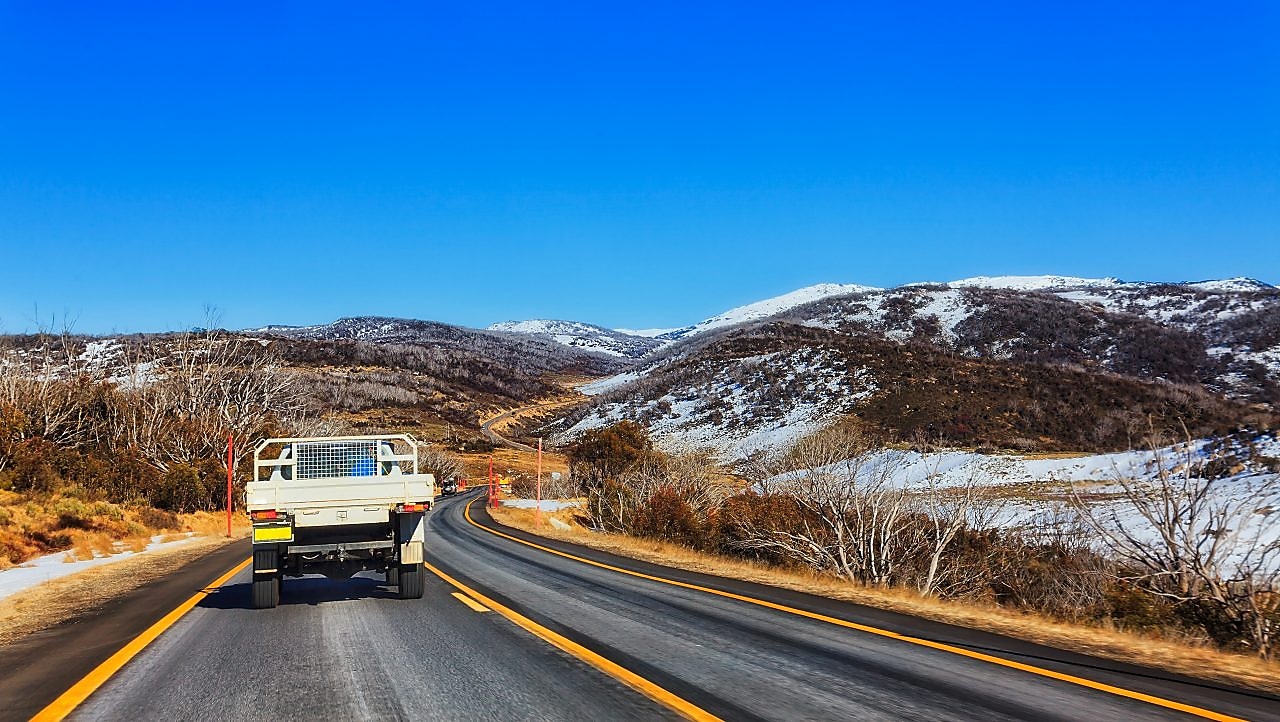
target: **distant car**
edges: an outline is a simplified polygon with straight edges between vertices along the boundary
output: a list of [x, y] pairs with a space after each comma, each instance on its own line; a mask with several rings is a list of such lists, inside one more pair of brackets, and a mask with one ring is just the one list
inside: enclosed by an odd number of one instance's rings
[[452, 496], [458, 492], [458, 483], [456, 479], [451, 478], [444, 481], [441, 485], [441, 494], [444, 496]]

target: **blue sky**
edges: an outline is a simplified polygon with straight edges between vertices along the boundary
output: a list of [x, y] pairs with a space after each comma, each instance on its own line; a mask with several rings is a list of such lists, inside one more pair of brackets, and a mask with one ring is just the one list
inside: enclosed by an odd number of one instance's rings
[[1245, 275], [1280, 284], [1280, 8], [1275, 3], [600, 3], [230, 3], [55, 3], [0, 3], [0, 330], [15, 332], [67, 317], [83, 332], [174, 329], [201, 323], [205, 305], [220, 309], [225, 327], [325, 322], [344, 315], [385, 314], [476, 325], [516, 318], [567, 318], [623, 327], [680, 326], [738, 305], [819, 282], [896, 284], [980, 275], [1053, 273], [1151, 280], [1188, 280]]

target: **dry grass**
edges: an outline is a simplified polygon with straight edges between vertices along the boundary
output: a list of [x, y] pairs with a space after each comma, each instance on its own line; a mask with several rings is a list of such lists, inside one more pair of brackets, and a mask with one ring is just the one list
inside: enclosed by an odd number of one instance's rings
[[[490, 454], [464, 454], [459, 456], [463, 462], [466, 477], [470, 485], [483, 484], [487, 478], [489, 460], [492, 456], [494, 473], [502, 476], [534, 478], [537, 467], [535, 454], [507, 448], [497, 448]], [[568, 473], [568, 464], [566, 457], [561, 454], [544, 451], [542, 469], [545, 478], [552, 472]]]
[[1012, 455], [1021, 458], [1031, 460], [1046, 460], [1063, 459], [1080, 458], [1093, 455], [1088, 452], [1023, 452]]
[[0, 600], [0, 646], [90, 611], [155, 579], [174, 573], [194, 560], [238, 539], [211, 536], [195, 538], [187, 544], [167, 549], [156, 550], [47, 582]]
[[[650, 539], [593, 532], [573, 523], [573, 512], [543, 513], [543, 524], [535, 529], [533, 510], [502, 508], [490, 512], [501, 523], [552, 538], [675, 568], [753, 582], [894, 611], [964, 627], [979, 629], [1062, 649], [1272, 693], [1280, 693], [1280, 664], [1172, 640], [1154, 638], [1127, 632], [1071, 624], [1028, 613], [1019, 613], [998, 607], [924, 598], [909, 590], [872, 588], [801, 570], [782, 569], [744, 560], [704, 553], [678, 545]], [[568, 530], [556, 529], [546, 520], [551, 516], [571, 526]]]
[[[35, 497], [0, 490], [0, 570], [16, 565], [43, 554], [65, 552], [69, 562], [127, 551], [140, 551], [154, 536], [190, 532], [205, 535], [225, 534], [225, 515], [221, 513], [199, 512], [188, 514], [169, 514], [148, 508], [128, 506], [101, 501], [87, 501], [63, 494]], [[233, 528], [247, 528], [248, 521], [243, 514], [234, 514]]]

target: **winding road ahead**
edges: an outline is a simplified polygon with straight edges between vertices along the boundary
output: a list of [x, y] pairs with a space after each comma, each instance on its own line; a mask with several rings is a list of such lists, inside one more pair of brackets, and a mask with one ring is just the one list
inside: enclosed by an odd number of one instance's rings
[[495, 445], [499, 445], [526, 452], [536, 452], [536, 448], [530, 445], [515, 441], [502, 436], [493, 429], [493, 425], [514, 416], [537, 410], [547, 411], [575, 404], [581, 403], [582, 399], [569, 399], [548, 402], [544, 402], [514, 409], [501, 413], [481, 422], [480, 428], [484, 435]]
[[250, 610], [248, 572], [237, 573], [138, 655], [75, 710], [74, 719], [416, 719], [798, 719], [1149, 720], [1204, 717], [1280, 720], [1280, 701], [983, 633], [773, 588], [665, 568], [527, 535], [493, 523], [472, 495], [441, 501], [429, 517], [429, 580], [423, 600], [399, 600], [373, 576], [337, 582], [318, 577], [286, 581], [277, 610]]

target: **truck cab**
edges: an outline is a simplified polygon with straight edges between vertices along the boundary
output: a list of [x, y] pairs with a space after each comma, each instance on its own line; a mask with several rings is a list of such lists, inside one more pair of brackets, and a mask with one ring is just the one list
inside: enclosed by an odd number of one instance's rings
[[254, 455], [254, 479], [246, 486], [246, 505], [252, 524], [253, 560], [253, 603], [256, 608], [277, 607], [284, 578], [319, 572], [331, 578], [346, 579], [361, 571], [382, 571], [389, 585], [397, 586], [401, 598], [415, 599], [423, 596], [424, 520], [434, 498], [435, 477], [418, 471], [418, 443], [410, 434], [266, 439], [256, 445]]

